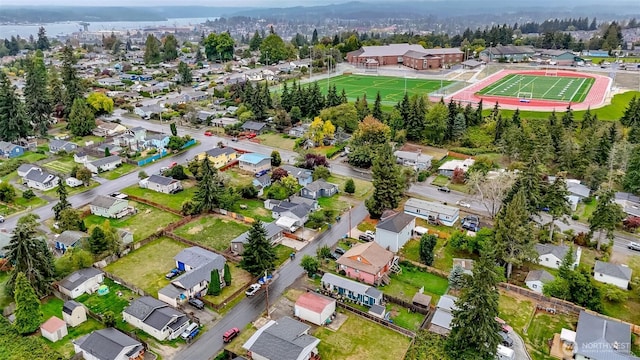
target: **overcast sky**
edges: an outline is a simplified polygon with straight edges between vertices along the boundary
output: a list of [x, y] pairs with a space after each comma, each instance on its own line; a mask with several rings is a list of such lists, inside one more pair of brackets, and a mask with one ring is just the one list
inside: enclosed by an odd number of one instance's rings
[[130, 0], [84, 0], [80, 1], [76, 0], [0, 0], [0, 5], [33, 5], [64, 6], [68, 5], [81, 6], [152, 6], [191, 5], [198, 5], [214, 7], [281, 7], [301, 5], [318, 5], [322, 4], [347, 2], [347, 0], [335, 0], [331, 1], [313, 0], [237, 0], [230, 1], [212, 0], [139, 0], [132, 1]]

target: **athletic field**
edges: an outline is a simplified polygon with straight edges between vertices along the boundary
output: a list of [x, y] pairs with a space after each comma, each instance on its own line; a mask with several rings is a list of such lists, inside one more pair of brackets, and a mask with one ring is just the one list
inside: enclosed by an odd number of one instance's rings
[[441, 87], [445, 87], [453, 83], [452, 81], [429, 80], [412, 78], [357, 75], [341, 75], [328, 79], [319, 80], [318, 84], [325, 95], [327, 92], [327, 86], [336, 86], [339, 95], [344, 89], [347, 96], [350, 101], [354, 101], [357, 97], [361, 98], [366, 93], [367, 99], [370, 104], [374, 102], [378, 91], [380, 92], [382, 103], [393, 105], [401, 101], [404, 96], [405, 90], [405, 79], [406, 81], [406, 91], [410, 97], [415, 94], [427, 94], [438, 91]]
[[533, 99], [550, 100], [570, 102], [580, 102], [584, 101], [594, 82], [594, 78], [588, 77], [546, 76], [527, 75], [519, 74], [510, 74], [496, 82], [480, 90], [477, 94], [482, 95], [491, 96], [510, 97], [524, 99]]

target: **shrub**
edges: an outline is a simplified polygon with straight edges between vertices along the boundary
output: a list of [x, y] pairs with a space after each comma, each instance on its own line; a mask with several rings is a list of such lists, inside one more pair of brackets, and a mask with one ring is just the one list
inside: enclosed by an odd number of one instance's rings
[[23, 192], [22, 197], [27, 200], [29, 200], [35, 197], [35, 193], [30, 189], [28, 189]]
[[420, 182], [425, 182], [429, 175], [429, 172], [427, 171], [420, 171], [418, 174], [417, 181]]

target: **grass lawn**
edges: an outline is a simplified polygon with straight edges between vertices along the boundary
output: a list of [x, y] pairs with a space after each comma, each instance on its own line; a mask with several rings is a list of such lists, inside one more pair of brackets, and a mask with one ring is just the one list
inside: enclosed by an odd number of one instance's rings
[[421, 287], [424, 287], [424, 293], [432, 296], [432, 303], [436, 304], [440, 296], [445, 294], [448, 287], [448, 279], [423, 271], [418, 268], [411, 266], [407, 266], [401, 265], [402, 273], [398, 274], [391, 274], [391, 282], [382, 289], [386, 294], [411, 302], [413, 297]]
[[228, 249], [230, 245], [230, 241], [237, 237], [248, 230], [249, 226], [230, 219], [224, 219], [214, 216], [204, 216], [197, 220], [184, 225], [174, 230], [175, 234], [190, 240], [194, 241], [211, 248], [221, 251]]
[[231, 168], [221, 173], [229, 179], [229, 185], [236, 187], [242, 187], [246, 186], [251, 185], [254, 178], [253, 174], [243, 172], [236, 168]]
[[130, 302], [129, 298], [137, 298], [137, 295], [123, 285], [117, 284], [112, 280], [105, 277], [103, 284], [109, 286], [109, 293], [101, 296], [96, 293], [90, 294], [84, 294], [77, 298], [76, 300], [82, 303], [93, 312], [99, 315], [103, 314], [108, 311], [113, 312], [116, 316], [117, 319], [121, 319], [121, 314], [124, 308], [128, 306]]
[[[217, 296], [213, 296], [209, 295], [205, 296], [206, 299], [216, 304], [219, 304], [228, 299], [228, 297], [239, 289], [247, 287], [250, 283], [253, 278], [253, 276], [249, 273], [233, 263], [228, 262], [231, 274], [232, 280], [230, 285], [223, 288], [221, 294]], [[244, 295], [244, 294], [238, 295], [241, 299]]]
[[[54, 343], [45, 338], [44, 341], [53, 349], [57, 351], [61, 354], [69, 358], [74, 354], [74, 347], [72, 341], [73, 340], [99, 329], [104, 328], [103, 324], [90, 317], [87, 317], [87, 321], [75, 327], [67, 326], [68, 333], [64, 338]], [[62, 320], [62, 310], [64, 302], [60, 299], [54, 297], [49, 299], [46, 303], [41, 304], [41, 309], [44, 315], [43, 317], [43, 321], [47, 321], [51, 316], [56, 316]]]
[[[455, 249], [448, 244], [448, 239], [438, 238], [434, 253], [435, 260], [432, 266], [436, 268], [447, 272], [451, 270], [453, 266], [453, 258], [470, 258], [474, 259], [478, 257], [465, 251]], [[412, 240], [411, 244], [405, 244], [405, 248], [407, 248], [407, 254], [411, 254], [411, 257], [419, 259], [419, 240]]]
[[446, 186], [449, 182], [449, 178], [443, 175], [437, 175], [435, 179], [433, 180], [431, 184], [435, 186]]
[[175, 194], [166, 194], [147, 189], [140, 188], [138, 185], [133, 185], [123, 190], [123, 193], [143, 198], [156, 203], [161, 204], [170, 208], [178, 211], [182, 209], [182, 204], [187, 200], [193, 198], [197, 188], [191, 185], [189, 181], [183, 181], [184, 190]]
[[74, 166], [80, 165], [74, 162], [73, 157], [64, 157], [44, 163], [43, 166], [55, 172], [67, 175], [70, 174]]
[[242, 355], [246, 354], [246, 350], [242, 346], [257, 330], [250, 322], [244, 329], [240, 329], [240, 334], [224, 347], [228, 350], [232, 352], [237, 355]]
[[597, 205], [597, 201], [594, 199], [590, 199], [592, 200], [588, 203], [582, 202], [579, 203], [575, 213], [579, 216], [579, 221], [586, 222], [588, 222], [588, 220], [591, 216]]
[[280, 244], [279, 244], [274, 247], [276, 254], [276, 267], [278, 267], [283, 264], [286, 260], [290, 258], [290, 254], [295, 252], [295, 250], [284, 245]]
[[287, 150], [293, 150], [295, 143], [296, 139], [286, 138], [284, 134], [268, 133], [266, 134], [262, 134], [256, 137], [260, 140], [261, 144], [271, 147]]
[[390, 319], [397, 325], [411, 331], [418, 331], [425, 317], [426, 316], [416, 312], [409, 312], [408, 309], [396, 304], [387, 304], [386, 310], [391, 312]]
[[[134, 241], [139, 241], [149, 236], [165, 227], [170, 223], [179, 220], [179, 216], [158, 209], [147, 205], [130, 201], [129, 204], [138, 210], [137, 214], [120, 219], [110, 219], [111, 225], [116, 228], [125, 229], [133, 233]], [[87, 227], [96, 224], [102, 224], [106, 218], [94, 215], [89, 215], [84, 219]]]
[[75, 137], [71, 140], [76, 143], [80, 146], [85, 146], [85, 143], [91, 141], [95, 143], [99, 143], [105, 139], [102, 137], [91, 135], [86, 135], [88, 136], [80, 137]]
[[110, 180], [114, 180], [129, 173], [138, 169], [138, 167], [128, 163], [123, 162], [121, 166], [113, 170], [105, 172], [99, 174], [100, 177]]
[[22, 160], [26, 163], [34, 163], [36, 162], [47, 158], [47, 155], [33, 152], [26, 151], [28, 152], [24, 152], [24, 154], [16, 158]]
[[[263, 201], [256, 199], [239, 199], [233, 206], [230, 210], [241, 215], [255, 219], [258, 219], [264, 222], [270, 222], [274, 221], [271, 211], [267, 210], [264, 206]], [[241, 206], [242, 205], [246, 206], [246, 209], [242, 209]]]
[[560, 333], [563, 327], [574, 331], [577, 323], [577, 317], [564, 314], [557, 314], [553, 315], [545, 313], [538, 313], [533, 318], [524, 339], [527, 344], [528, 351], [534, 360], [541, 360], [554, 359], [549, 356], [549, 350], [548, 341], [552, 339], [555, 333]]
[[350, 313], [345, 323], [335, 332], [325, 327], [317, 328], [313, 335], [321, 340], [318, 349], [323, 359], [330, 360], [367, 360], [371, 359], [382, 360], [393, 360], [402, 359], [410, 343], [410, 338], [407, 337], [373, 322], [366, 320]]
[[341, 199], [341, 195], [335, 195], [330, 197], [323, 197], [318, 199], [318, 203], [321, 208], [327, 210], [334, 210], [340, 213], [344, 211], [349, 209], [349, 204]]
[[357, 229], [363, 232], [370, 231], [375, 232], [376, 230], [376, 225], [373, 223], [368, 221], [364, 221], [357, 225]]
[[[349, 197], [353, 197], [358, 200], [363, 200], [367, 198], [372, 194], [373, 190], [373, 185], [370, 181], [361, 180], [356, 178], [352, 178], [355, 184], [356, 190], [353, 195], [348, 195]], [[349, 178], [332, 174], [326, 182], [332, 183], [338, 185], [339, 190], [343, 192], [344, 190], [344, 185]]]
[[172, 258], [188, 246], [168, 238], [161, 238], [154, 241], [118, 260], [108, 265], [105, 270], [123, 279], [144, 290], [153, 296], [156, 296], [159, 289], [169, 284], [169, 282], [164, 276], [167, 272], [175, 267], [175, 260]]
[[[605, 300], [603, 302], [603, 313], [610, 316], [635, 324], [640, 324], [640, 292], [631, 290], [633, 291], [627, 291], [628, 297], [626, 301], [616, 303]], [[632, 269], [633, 279], [638, 275], [635, 274], [640, 274], [640, 256], [633, 255], [628, 257], [627, 265]], [[596, 284], [601, 285], [597, 281]], [[583, 254], [585, 253], [583, 249]]]
[[524, 329], [529, 323], [534, 309], [534, 305], [531, 301], [524, 298], [516, 298], [508, 296], [503, 292], [500, 293], [499, 308], [499, 317], [507, 322], [507, 324], [520, 334], [523, 334]]
[[544, 76], [516, 74], [511, 74], [480, 90], [478, 94], [492, 96], [522, 98], [521, 92], [527, 92], [528, 98], [576, 102], [583, 102], [595, 80], [589, 77]]
[[6, 282], [8, 281], [10, 274], [9, 272], [3, 272], [5, 271], [1, 272], [0, 273], [0, 308], [4, 308], [12, 302], [13, 302], [13, 297], [11, 297], [8, 293], [6, 286]]
[[42, 206], [47, 204], [47, 201], [37, 196], [32, 198], [28, 200], [22, 197], [22, 191], [16, 188], [16, 196], [13, 201], [13, 202], [8, 204], [0, 202], [0, 215], [5, 216], [25, 211]]

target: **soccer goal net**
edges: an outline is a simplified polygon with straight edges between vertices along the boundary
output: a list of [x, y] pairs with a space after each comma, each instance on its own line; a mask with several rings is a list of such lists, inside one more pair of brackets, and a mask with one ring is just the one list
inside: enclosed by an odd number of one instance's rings
[[530, 92], [518, 92], [517, 96], [519, 99], [523, 99], [530, 100], [532, 99], [532, 93]]

